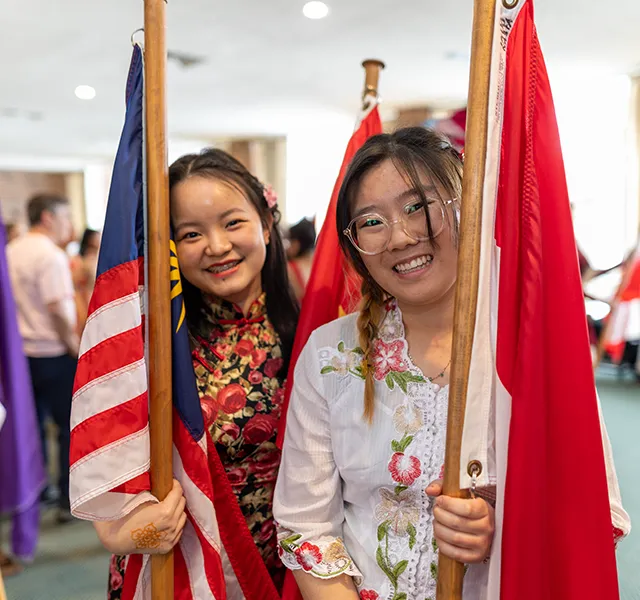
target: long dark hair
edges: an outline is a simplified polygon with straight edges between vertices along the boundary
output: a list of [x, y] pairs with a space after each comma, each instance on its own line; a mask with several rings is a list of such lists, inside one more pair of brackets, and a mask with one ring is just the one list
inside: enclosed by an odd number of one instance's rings
[[[353, 202], [365, 175], [387, 160], [391, 160], [400, 173], [407, 179], [425, 205], [427, 201], [420, 178], [420, 172], [426, 173], [432, 182], [440, 186], [450, 198], [460, 198], [462, 186], [462, 158], [448, 140], [434, 131], [419, 127], [410, 127], [397, 130], [391, 134], [382, 134], [370, 138], [355, 155], [346, 172], [338, 197], [336, 219], [337, 231], [342, 251], [362, 278], [362, 303], [358, 320], [359, 342], [365, 356], [365, 363], [370, 364], [370, 357], [383, 313], [383, 304], [388, 295], [370, 275], [358, 251], [344, 234], [352, 219]], [[371, 369], [366, 369], [364, 407], [364, 417], [371, 423], [374, 410], [374, 381]], [[457, 240], [458, 222], [456, 217], [452, 226], [453, 237]], [[426, 230], [431, 233], [432, 227], [426, 210]], [[430, 243], [435, 253], [437, 249], [436, 240], [432, 239]]]
[[[283, 241], [278, 227], [281, 217], [277, 205], [270, 209], [265, 199], [265, 186], [244, 167], [239, 161], [220, 149], [204, 149], [201, 153], [185, 155], [174, 162], [169, 169], [169, 178], [170, 190], [179, 183], [190, 177], [196, 176], [222, 180], [238, 189], [252, 203], [259, 215], [264, 228], [270, 228], [270, 241], [266, 248], [266, 257], [262, 272], [262, 286], [266, 296], [266, 306], [268, 316], [280, 338], [284, 362], [281, 373], [287, 372], [299, 314], [299, 307], [289, 283], [286, 258]], [[203, 306], [202, 293], [185, 279], [183, 287], [188, 319], [200, 318], [201, 310]]]
[[87, 227], [84, 231], [80, 244], [79, 249], [79, 255], [83, 257], [86, 256], [87, 252], [92, 236], [99, 234], [100, 233], [96, 230], [91, 229]]
[[299, 258], [311, 253], [315, 247], [316, 241], [316, 233], [314, 220], [303, 218], [303, 219], [289, 228], [288, 236], [290, 241], [298, 241], [300, 247], [299, 248], [298, 255], [294, 258]]

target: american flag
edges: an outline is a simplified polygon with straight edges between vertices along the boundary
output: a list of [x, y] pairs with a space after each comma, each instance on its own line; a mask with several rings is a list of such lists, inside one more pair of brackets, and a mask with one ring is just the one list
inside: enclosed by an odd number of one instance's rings
[[[71, 421], [70, 480], [71, 509], [76, 517], [100, 522], [120, 519], [142, 503], [156, 500], [150, 493], [150, 460], [148, 402], [148, 371], [154, 367], [146, 361], [145, 326], [145, 234], [144, 103], [143, 56], [140, 48], [135, 46], [127, 83], [125, 122], [115, 162], [98, 265], [97, 279], [82, 340], [74, 391]], [[174, 548], [176, 600], [275, 599], [279, 597], [244, 520], [213, 442], [205, 428], [192, 366], [177, 255], [171, 242], [172, 324], [173, 386], [173, 473], [185, 492], [188, 519], [179, 544]], [[137, 554], [128, 559], [122, 600], [150, 598], [150, 556]]]

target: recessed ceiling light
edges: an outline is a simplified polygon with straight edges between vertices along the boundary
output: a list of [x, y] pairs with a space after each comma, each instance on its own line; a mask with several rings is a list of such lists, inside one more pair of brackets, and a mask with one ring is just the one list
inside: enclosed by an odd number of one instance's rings
[[303, 13], [307, 18], [312, 19], [321, 19], [327, 16], [329, 12], [329, 7], [323, 2], [314, 0], [306, 3], [303, 8]]
[[75, 88], [75, 94], [79, 99], [86, 100], [90, 100], [96, 97], [96, 90], [92, 87], [88, 85], [81, 85]]

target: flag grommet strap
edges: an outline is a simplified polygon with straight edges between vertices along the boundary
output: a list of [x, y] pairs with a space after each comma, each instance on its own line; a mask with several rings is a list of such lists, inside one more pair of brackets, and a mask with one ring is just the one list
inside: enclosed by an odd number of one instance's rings
[[477, 460], [473, 460], [468, 463], [467, 470], [468, 475], [473, 478], [476, 478], [480, 476], [483, 470], [483, 467], [481, 462]]

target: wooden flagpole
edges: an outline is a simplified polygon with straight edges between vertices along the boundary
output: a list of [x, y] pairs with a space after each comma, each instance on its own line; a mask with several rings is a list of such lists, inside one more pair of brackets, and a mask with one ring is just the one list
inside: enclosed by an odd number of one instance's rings
[[366, 59], [362, 64], [365, 70], [365, 87], [363, 93], [363, 102], [366, 102], [366, 97], [369, 95], [378, 96], [378, 88], [380, 73], [385, 67], [384, 62], [376, 59]]
[[[471, 65], [467, 114], [463, 184], [460, 231], [458, 255], [450, 388], [443, 488], [443, 494], [452, 497], [464, 497], [465, 493], [460, 488], [461, 449], [470, 363], [475, 324], [478, 290], [482, 216], [482, 201], [484, 184], [488, 130], [488, 115], [491, 60], [496, 4], [499, 0], [475, 0], [471, 54]], [[437, 586], [437, 600], [461, 600], [464, 566], [440, 553]]]
[[[144, 0], [145, 62], [146, 160], [148, 203], [148, 295], [149, 345], [148, 355], [149, 375], [151, 469], [152, 494], [163, 500], [172, 488], [172, 386], [170, 268], [170, 233], [166, 125], [166, 46], [165, 35], [166, 25], [165, 8], [166, 0]], [[173, 570], [173, 552], [163, 555], [152, 555], [152, 600], [169, 600], [174, 597]]]

